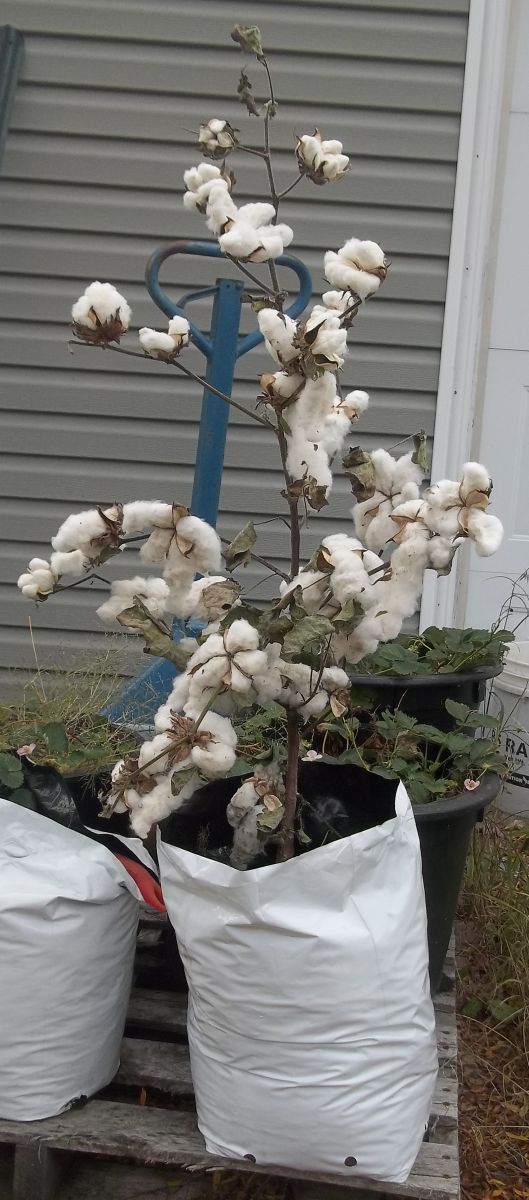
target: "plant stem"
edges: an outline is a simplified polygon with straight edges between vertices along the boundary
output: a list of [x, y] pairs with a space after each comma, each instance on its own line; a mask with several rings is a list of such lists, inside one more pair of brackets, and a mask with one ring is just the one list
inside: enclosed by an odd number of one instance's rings
[[278, 193], [277, 198], [278, 202], [282, 199], [294, 189], [299, 183], [303, 179], [303, 175], [300, 173], [294, 180], [291, 184], [280, 193]]
[[259, 290], [268, 295], [270, 290], [250, 271], [240, 261], [240, 260], [229, 254], [225, 253], [225, 257], [235, 265], [239, 271], [243, 274], [257, 286]]
[[300, 736], [298, 718], [294, 711], [289, 710], [287, 714], [287, 764], [285, 782], [286, 793], [285, 798], [285, 812], [282, 825], [277, 861], [286, 861], [294, 857], [295, 844], [294, 825], [297, 807]]
[[299, 572], [300, 558], [300, 523], [298, 501], [288, 495], [288, 490], [291, 482], [287, 467], [287, 444], [285, 434], [279, 424], [276, 429], [287, 493], [287, 499], [290, 513], [290, 530], [291, 552], [290, 579], [294, 578]]
[[138, 351], [127, 350], [119, 346], [106, 343], [89, 343], [74, 339], [70, 339], [69, 344], [89, 348], [107, 350], [130, 357], [159, 362], [163, 361], [199, 383], [210, 392], [223, 400], [231, 406], [265, 427], [269, 429], [269, 423], [257, 414], [249, 410], [226, 394], [215, 387], [204, 378], [186, 367], [181, 362], [157, 359]]
[[[274, 574], [282, 578], [283, 580], [288, 581], [288, 575], [283, 572], [267, 559], [257, 554], [253, 550], [249, 553], [253, 559], [270, 570], [272, 574]], [[226, 545], [231, 545], [231, 540], [221, 536], [221, 542]]]

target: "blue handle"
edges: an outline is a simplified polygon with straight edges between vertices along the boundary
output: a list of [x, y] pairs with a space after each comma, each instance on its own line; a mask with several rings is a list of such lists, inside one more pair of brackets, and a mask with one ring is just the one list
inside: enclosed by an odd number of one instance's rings
[[[155, 304], [170, 318], [175, 315], [184, 315], [182, 304], [178, 306], [170, 299], [161, 287], [159, 281], [159, 271], [165, 260], [177, 254], [188, 254], [226, 260], [224, 253], [216, 241], [193, 242], [181, 239], [156, 250], [147, 263], [145, 278], [147, 289]], [[307, 267], [296, 257], [284, 254], [275, 260], [277, 265], [287, 267], [297, 275], [300, 286], [299, 292], [292, 303], [286, 311], [288, 315], [294, 318], [302, 313], [310, 300], [312, 292], [312, 280]], [[214, 347], [212, 340], [201, 332], [194, 324], [190, 321], [190, 336], [194, 344], [209, 361], [213, 353]], [[261, 333], [256, 329], [239, 340], [236, 353], [237, 358], [245, 354], [263, 340]], [[193, 299], [212, 293], [215, 289], [205, 288], [187, 294], [183, 299], [184, 304]]]

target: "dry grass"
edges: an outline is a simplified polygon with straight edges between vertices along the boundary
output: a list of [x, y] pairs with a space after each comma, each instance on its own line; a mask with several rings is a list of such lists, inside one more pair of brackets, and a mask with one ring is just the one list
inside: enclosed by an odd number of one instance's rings
[[529, 1200], [529, 830], [495, 812], [476, 832], [461, 905], [458, 1009], [460, 1060], [460, 1147], [462, 1178], [462, 1200]]

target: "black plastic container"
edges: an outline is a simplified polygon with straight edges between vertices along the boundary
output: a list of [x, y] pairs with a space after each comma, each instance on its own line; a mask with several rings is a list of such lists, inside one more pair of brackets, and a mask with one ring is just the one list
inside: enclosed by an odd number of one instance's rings
[[485, 697], [486, 682], [502, 671], [502, 665], [477, 667], [467, 672], [415, 675], [406, 677], [391, 675], [351, 675], [351, 686], [366, 692], [377, 708], [393, 711], [398, 707], [403, 711], [424, 723], [432, 724], [443, 731], [453, 727], [453, 719], [446, 711], [445, 700], [449, 699], [466, 704], [469, 708], [477, 709]]
[[414, 805], [414, 813], [421, 847], [422, 867], [428, 923], [429, 964], [432, 994], [438, 991], [442, 981], [444, 963], [453, 926], [472, 832], [476, 823], [481, 820], [485, 809], [495, 799], [502, 782], [496, 774], [486, 774], [476, 791], [462, 793], [450, 799], [440, 799], [424, 805]]

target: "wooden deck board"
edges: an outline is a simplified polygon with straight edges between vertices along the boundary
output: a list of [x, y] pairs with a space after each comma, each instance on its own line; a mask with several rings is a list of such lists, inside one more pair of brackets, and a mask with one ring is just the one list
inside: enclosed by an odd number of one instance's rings
[[[457, 1144], [457, 1039], [455, 1015], [455, 991], [449, 988], [434, 999], [440, 1068], [429, 1125], [429, 1141], [424, 1143], [408, 1181], [404, 1184], [381, 1183], [349, 1174], [341, 1176], [309, 1173], [276, 1166], [218, 1159], [206, 1154], [194, 1111], [186, 1107], [171, 1108], [123, 1102], [123, 1088], [143, 1088], [191, 1102], [193, 1094], [188, 1051], [185, 1041], [187, 998], [179, 993], [137, 988], [132, 992], [119, 1072], [112, 1087], [83, 1107], [46, 1120], [32, 1123], [0, 1121], [0, 1146], [15, 1147], [14, 1200], [85, 1200], [93, 1194], [118, 1200], [134, 1196], [144, 1175], [147, 1187], [139, 1189], [144, 1200], [150, 1200], [150, 1183], [156, 1200], [165, 1200], [165, 1192], [177, 1200], [197, 1200], [207, 1192], [207, 1171], [218, 1170], [268, 1174], [295, 1180], [295, 1200], [338, 1200], [345, 1194], [356, 1200], [459, 1200], [459, 1174]], [[64, 1161], [75, 1166], [65, 1182], [56, 1184]], [[456, 975], [453, 944], [446, 967], [448, 981]], [[147, 929], [163, 924], [153, 920]]]

